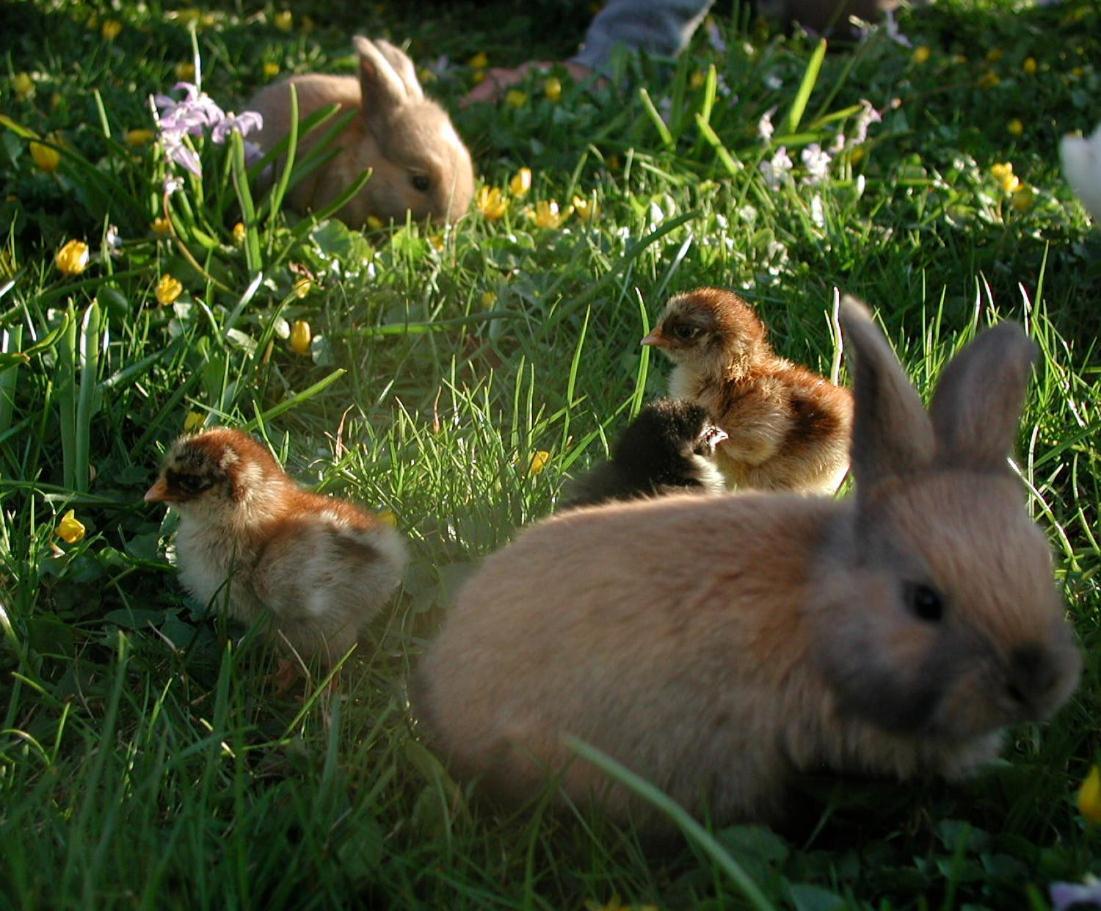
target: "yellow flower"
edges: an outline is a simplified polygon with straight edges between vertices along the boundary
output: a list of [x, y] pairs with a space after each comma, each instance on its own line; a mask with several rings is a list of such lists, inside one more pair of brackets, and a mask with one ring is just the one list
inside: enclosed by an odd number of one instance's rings
[[1035, 195], [1033, 190], [1028, 184], [1021, 184], [1014, 192], [1011, 199], [1011, 203], [1015, 210], [1022, 212], [1028, 211], [1034, 203], [1035, 199]]
[[310, 327], [308, 322], [304, 320], [298, 320], [293, 323], [290, 334], [289, 340], [291, 349], [297, 354], [305, 356], [310, 354], [312, 336]]
[[926, 63], [930, 58], [932, 53], [930, 47], [925, 45], [920, 45], [915, 48], [912, 54], [912, 59], [914, 63], [920, 65]]
[[531, 188], [532, 182], [532, 171], [528, 168], [524, 167], [519, 169], [509, 182], [509, 188], [512, 195], [521, 198], [527, 195]]
[[1037, 61], [1032, 57], [1027, 57], [1022, 64], [1022, 69], [1025, 74], [1030, 76], [1035, 75], [1038, 69]]
[[849, 156], [850, 163], [854, 165], [859, 163], [865, 156], [865, 148], [862, 146], [858, 146], [853, 148]]
[[471, 68], [476, 70], [485, 69], [488, 65], [488, 56], [483, 52], [479, 52], [469, 59], [468, 63]]
[[442, 251], [445, 246], [445, 239], [442, 232], [436, 232], [427, 235], [427, 240], [432, 247], [438, 251]]
[[1093, 765], [1077, 791], [1076, 800], [1078, 810], [1087, 821], [1093, 824], [1101, 823], [1101, 770], [1097, 765]]
[[515, 108], [521, 108], [527, 103], [528, 97], [527, 93], [516, 89], [510, 89], [505, 96], [505, 103], [509, 106]]
[[232, 237], [234, 244], [240, 246], [245, 242], [246, 236], [246, 229], [242, 222], [237, 222], [232, 229]]
[[987, 89], [997, 86], [1000, 82], [1000, 80], [996, 73], [992, 71], [986, 71], [979, 79], [977, 84], [980, 88]]
[[293, 284], [293, 292], [298, 299], [304, 299], [309, 293], [312, 287], [312, 280], [307, 277], [301, 277]]
[[156, 236], [161, 237], [169, 236], [172, 232], [172, 228], [171, 223], [167, 217], [156, 217], [151, 224], [151, 229]]
[[693, 89], [701, 88], [706, 82], [706, 73], [702, 70], [697, 70], [692, 73], [689, 81], [690, 87]]
[[304, 34], [311, 34], [316, 28], [316, 22], [309, 16], [307, 15], [302, 18], [300, 29]]
[[30, 97], [35, 92], [35, 86], [33, 80], [29, 74], [25, 72], [21, 72], [12, 77], [12, 87], [15, 94], [18, 98], [24, 100]]
[[275, 76], [279, 73], [280, 69], [279, 64], [272, 62], [265, 62], [263, 65], [263, 75], [267, 78], [271, 78]]
[[397, 527], [398, 521], [396, 514], [390, 510], [382, 510], [377, 515], [378, 520], [383, 524], [395, 528]]
[[179, 81], [193, 82], [196, 74], [194, 63], [190, 62], [181, 62], [176, 65], [175, 70], [175, 75]]
[[598, 215], [598, 206], [595, 200], [585, 197], [575, 196], [572, 198], [571, 205], [573, 210], [581, 221], [587, 223]]
[[991, 172], [1006, 193], [1013, 193], [1020, 185], [1020, 181], [1013, 173], [1013, 168], [1011, 163], [997, 163], [991, 167]]
[[1004, 55], [1003, 49], [996, 47], [990, 50], [986, 55], [986, 60], [991, 63], [999, 62]]
[[565, 220], [570, 212], [561, 213], [557, 202], [553, 200], [542, 200], [536, 203], [533, 219], [538, 227], [549, 229], [557, 229]]
[[500, 189], [496, 187], [483, 186], [479, 190], [476, 197], [476, 206], [486, 219], [493, 221], [501, 219], [508, 212], [509, 202]]
[[545, 96], [550, 102], [555, 103], [560, 101], [563, 89], [561, 81], [556, 77], [550, 77], [545, 80], [543, 87]]
[[123, 24], [119, 20], [113, 19], [109, 19], [104, 21], [101, 27], [101, 35], [104, 40], [109, 41], [113, 41], [121, 32], [123, 28]]
[[548, 451], [539, 450], [533, 453], [529, 461], [528, 472], [529, 476], [535, 476], [541, 473], [550, 459], [551, 455]]
[[289, 10], [283, 10], [273, 16], [273, 23], [276, 28], [282, 31], [287, 32], [291, 31], [293, 24], [293, 13]]
[[179, 297], [183, 290], [182, 283], [171, 275], [166, 273], [160, 279], [156, 287], [155, 294], [157, 300], [160, 305], [165, 306], [172, 304]]
[[1085, 75], [1085, 71], [1084, 67], [1079, 66], [1074, 68], [1069, 72], [1072, 78], [1079, 79]]
[[1012, 118], [1007, 125], [1007, 129], [1010, 134], [1014, 136], [1021, 136], [1024, 131], [1024, 126], [1022, 122], [1019, 118]]
[[86, 269], [89, 259], [89, 249], [86, 243], [75, 239], [69, 241], [60, 248], [55, 256], [55, 263], [58, 269], [65, 275], [79, 275]]
[[60, 162], [60, 154], [56, 149], [37, 142], [30, 142], [30, 154], [37, 168], [46, 173], [52, 173], [57, 170]]
[[155, 136], [154, 131], [149, 129], [131, 129], [125, 135], [125, 141], [128, 145], [133, 147], [142, 146], [152, 142]]
[[377, 216], [373, 215], [369, 215], [366, 220], [366, 226], [371, 230], [381, 230], [384, 226], [383, 220]]
[[486, 290], [481, 296], [481, 302], [484, 309], [489, 309], [497, 302], [497, 294], [491, 290]]
[[84, 525], [75, 517], [75, 510], [71, 509], [63, 515], [55, 530], [55, 534], [68, 544], [75, 544], [81, 541], [85, 537], [86, 529]]
[[185, 418], [183, 429], [184, 433], [192, 433], [202, 428], [205, 422], [206, 417], [204, 413], [196, 411], [189, 411]]

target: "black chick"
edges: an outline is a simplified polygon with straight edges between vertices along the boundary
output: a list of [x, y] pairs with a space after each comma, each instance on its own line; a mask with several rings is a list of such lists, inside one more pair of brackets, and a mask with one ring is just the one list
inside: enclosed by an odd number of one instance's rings
[[661, 398], [646, 406], [617, 440], [610, 460], [577, 479], [571, 487], [563, 506], [569, 508], [596, 504], [608, 501], [686, 492], [719, 493], [725, 489], [723, 478], [713, 461], [716, 446], [726, 438], [727, 434], [712, 423], [703, 407], [685, 401]]

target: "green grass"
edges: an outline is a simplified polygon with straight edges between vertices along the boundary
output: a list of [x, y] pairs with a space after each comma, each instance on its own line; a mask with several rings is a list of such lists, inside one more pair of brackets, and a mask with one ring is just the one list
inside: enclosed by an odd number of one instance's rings
[[[204, 151], [208, 180], [171, 198], [176, 240], [153, 234], [165, 164], [151, 146], [129, 147], [125, 131], [152, 126], [146, 95], [170, 87], [193, 48], [186, 15], [124, 0], [111, 15], [123, 29], [107, 42], [90, 3], [38, 0], [0, 7], [0, 242], [0, 714], [0, 906], [27, 908], [278, 908], [373, 907], [576, 909], [613, 903], [679, 908], [912, 909], [1047, 908], [1047, 883], [1101, 872], [1098, 836], [1074, 810], [1074, 790], [1097, 755], [1101, 358], [1101, 242], [1058, 174], [1057, 137], [1101, 117], [1101, 15], [1090, 0], [1041, 9], [993, 0], [949, 0], [900, 16], [901, 29], [932, 52], [924, 64], [882, 35], [817, 56], [813, 38], [777, 35], [721, 2], [712, 16], [730, 48], [720, 55], [701, 32], [675, 67], [637, 66], [633, 91], [591, 94], [570, 84], [554, 105], [534, 80], [524, 106], [476, 107], [455, 115], [486, 183], [502, 187], [521, 165], [535, 171], [533, 193], [496, 223], [475, 214], [447, 233], [406, 225], [358, 234], [280, 212], [218, 148]], [[637, 344], [667, 294], [705, 282], [741, 288], [763, 313], [783, 354], [828, 371], [833, 353], [827, 317], [836, 287], [872, 302], [919, 388], [927, 394], [947, 358], [992, 319], [1023, 319], [1043, 351], [1021, 429], [1019, 462], [1034, 513], [1049, 533], [1087, 665], [1078, 694], [1051, 725], [1014, 730], [1002, 764], [962, 787], [812, 779], [803, 786], [791, 830], [693, 828], [686, 841], [654, 846], [584, 810], [554, 815], [544, 803], [504, 816], [473, 803], [418, 742], [403, 683], [466, 572], [523, 524], [549, 513], [567, 476], [597, 458], [643, 399], [662, 392], [666, 365], [646, 360]], [[335, 694], [316, 681], [306, 702], [276, 698], [267, 679], [274, 661], [257, 636], [209, 615], [183, 595], [171, 563], [172, 519], [140, 502], [162, 452], [191, 414], [258, 432], [302, 482], [393, 512], [412, 543], [413, 561], [401, 596], [345, 666]], [[273, 25], [280, 8], [240, 2], [196, 24], [206, 91], [231, 110], [266, 79], [262, 68], [350, 70], [353, 31], [408, 40], [419, 65], [446, 53], [454, 65], [428, 88], [452, 108], [473, 82], [467, 59], [484, 50], [494, 65], [568, 54], [582, 35], [588, 5], [540, 1], [517, 13], [513, 4], [348, 4], [296, 3], [290, 32]], [[798, 150], [850, 131], [861, 98], [885, 111], [859, 154], [843, 153], [822, 185], [768, 190], [756, 166], [786, 144], [802, 176]], [[597, 217], [543, 230], [521, 211], [528, 202], [577, 196], [596, 202]], [[94, 260], [80, 277], [61, 276], [52, 256], [70, 238], [88, 241]], [[1020, 211], [990, 170], [1006, 161], [1034, 193]], [[27, 130], [61, 148], [56, 173], [34, 167]], [[294, 355], [285, 336], [296, 319], [314, 329], [311, 357]], [[69, 508], [88, 529], [82, 542], [65, 545], [53, 533]], [[185, 287], [173, 306], [158, 307], [153, 290], [166, 273]], [[777, 134], [768, 148], [757, 139], [757, 119], [774, 106]], [[231, 229], [252, 204], [257, 211], [240, 246]], [[314, 277], [305, 298], [293, 293], [303, 269]], [[527, 470], [538, 451], [550, 453], [543, 472]]]

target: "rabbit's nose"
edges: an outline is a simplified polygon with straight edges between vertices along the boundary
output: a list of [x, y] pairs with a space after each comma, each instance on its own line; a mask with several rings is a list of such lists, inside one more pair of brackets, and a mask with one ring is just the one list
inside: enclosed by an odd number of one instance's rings
[[1028, 643], [1017, 647], [1010, 653], [1006, 687], [1012, 699], [1023, 707], [1042, 705], [1057, 683], [1059, 675], [1056, 664], [1046, 650], [1037, 643]]

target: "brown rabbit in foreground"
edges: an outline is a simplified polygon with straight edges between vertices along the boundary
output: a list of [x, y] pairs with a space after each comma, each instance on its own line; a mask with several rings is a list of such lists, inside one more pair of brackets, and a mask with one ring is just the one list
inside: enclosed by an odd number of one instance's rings
[[[291, 113], [290, 85], [296, 88], [300, 121], [322, 107], [335, 103], [346, 109], [359, 110], [335, 142], [339, 154], [306, 177], [289, 194], [290, 205], [297, 211], [318, 210], [337, 198], [368, 167], [374, 172], [362, 190], [337, 215], [349, 225], [358, 228], [372, 215], [384, 220], [404, 221], [407, 211], [416, 220], [428, 217], [438, 221], [455, 221], [466, 212], [473, 194], [474, 177], [470, 155], [441, 106], [425, 97], [409, 57], [387, 41], [356, 36], [353, 40], [359, 59], [359, 77], [312, 74], [293, 76], [259, 90], [247, 107], [262, 114], [264, 123], [257, 140], [265, 152], [289, 134]], [[299, 135], [298, 161], [326, 131], [328, 123], [306, 136]]]
[[1082, 662], [1052, 578], [1051, 555], [1043, 533], [1027, 516], [1020, 484], [1007, 465], [1034, 349], [1015, 323], [988, 329], [946, 368], [928, 412], [864, 307], [846, 300], [841, 316], [856, 396], [853, 456], [856, 494], [846, 499], [755, 493], [709, 498], [677, 496], [565, 512], [524, 532], [473, 576], [421, 663], [412, 693], [414, 710], [456, 775], [479, 781], [499, 797], [518, 800], [538, 794], [548, 774], [561, 773], [560, 787], [573, 800], [593, 798], [615, 817], [660, 829], [635, 798], [565, 746], [562, 735], [575, 735], [609, 754], [715, 824], [780, 818], [788, 780], [806, 770], [959, 778], [997, 755], [1005, 725], [1049, 717], [1075, 689]]

